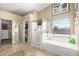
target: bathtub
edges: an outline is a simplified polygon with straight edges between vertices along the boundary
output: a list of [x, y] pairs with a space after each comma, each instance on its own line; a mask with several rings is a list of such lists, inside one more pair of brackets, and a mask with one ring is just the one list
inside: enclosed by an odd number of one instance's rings
[[44, 34], [43, 33], [42, 44], [41, 45], [43, 49], [47, 50], [54, 53], [58, 55], [67, 56], [77, 56], [77, 44], [73, 45], [74, 44], [69, 44], [68, 42], [68, 38], [70, 37], [62, 37], [58, 36], [60, 37], [55, 36], [50, 38], [51, 37], [47, 34], [48, 35]]

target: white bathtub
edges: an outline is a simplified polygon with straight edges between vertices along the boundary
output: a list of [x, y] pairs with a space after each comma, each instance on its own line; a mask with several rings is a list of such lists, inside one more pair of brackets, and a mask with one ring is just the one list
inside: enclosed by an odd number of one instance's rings
[[72, 50], [77, 50], [77, 44], [74, 45], [72, 44], [62, 42], [53, 40], [48, 40], [44, 43], [47, 43], [53, 45], [59, 46], [65, 48], [74, 49]]
[[[49, 51], [56, 53], [57, 55], [68, 56], [77, 56], [77, 44], [73, 45], [68, 43], [67, 39], [69, 38], [67, 37], [52, 37], [52, 38], [47, 40], [46, 38], [48, 38], [44, 36], [47, 34], [44, 34], [42, 41], [42, 46], [41, 44], [42, 48], [43, 48]], [[62, 41], [65, 40], [67, 41]]]

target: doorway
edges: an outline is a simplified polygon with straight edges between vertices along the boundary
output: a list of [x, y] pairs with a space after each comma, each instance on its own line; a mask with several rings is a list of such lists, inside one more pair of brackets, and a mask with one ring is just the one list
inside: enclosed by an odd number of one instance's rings
[[13, 44], [12, 43], [12, 21], [11, 20], [7, 20], [1, 19], [0, 22], [0, 39], [1, 43], [0, 41], [1, 45]]
[[25, 42], [28, 43], [28, 21], [25, 21]]

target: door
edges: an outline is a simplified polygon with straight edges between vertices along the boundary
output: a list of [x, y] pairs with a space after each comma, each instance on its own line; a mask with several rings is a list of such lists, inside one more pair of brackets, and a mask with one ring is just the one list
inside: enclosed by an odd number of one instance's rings
[[11, 20], [7, 20], [1, 19], [0, 22], [0, 41], [1, 45], [12, 44], [12, 21]]
[[32, 22], [32, 43], [37, 45], [38, 43], [38, 41], [36, 41], [40, 38], [38, 38], [37, 27], [37, 22]]

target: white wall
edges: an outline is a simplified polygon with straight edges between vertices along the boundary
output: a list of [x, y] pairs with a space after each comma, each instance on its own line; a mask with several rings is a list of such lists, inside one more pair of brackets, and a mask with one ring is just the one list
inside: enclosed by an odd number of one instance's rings
[[13, 27], [12, 32], [13, 30], [12, 35], [12, 40], [13, 38], [12, 42], [13, 44], [18, 43], [19, 43], [19, 23], [18, 23], [15, 21], [12, 22], [13, 26], [12, 24]]

